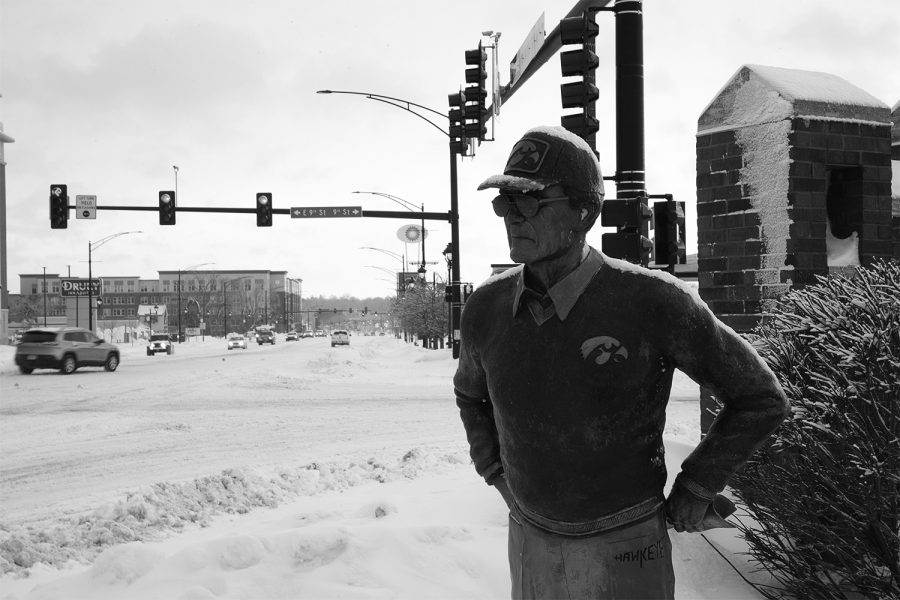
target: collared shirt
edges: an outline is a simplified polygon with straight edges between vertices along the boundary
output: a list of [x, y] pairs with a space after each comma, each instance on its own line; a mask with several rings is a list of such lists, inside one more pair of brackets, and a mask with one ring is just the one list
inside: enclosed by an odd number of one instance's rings
[[[676, 367], [713, 392], [723, 405], [718, 424], [683, 464], [680, 478], [697, 483], [697, 489], [713, 495], [784, 417], [787, 406], [778, 382], [750, 345], [716, 319], [694, 291], [668, 274], [655, 273], [589, 249], [580, 264], [546, 293], [530, 300], [523, 281], [524, 267], [488, 280], [468, 298], [461, 319], [461, 352], [453, 385], [476, 471], [489, 481], [502, 471], [518, 506], [537, 524], [558, 532], [577, 534], [622, 523], [653, 508], [660, 501], [667, 478], [662, 437], [673, 372]], [[530, 315], [517, 310], [524, 303]], [[536, 318], [534, 305], [541, 309]]]
[[526, 306], [538, 325], [542, 325], [555, 315], [559, 316], [560, 320], [564, 321], [577, 301], [581, 296], [596, 273], [604, 264], [602, 256], [599, 252], [586, 245], [581, 262], [575, 269], [554, 285], [543, 295], [526, 286], [524, 270], [520, 273], [512, 306], [513, 316], [515, 317], [522, 305]]

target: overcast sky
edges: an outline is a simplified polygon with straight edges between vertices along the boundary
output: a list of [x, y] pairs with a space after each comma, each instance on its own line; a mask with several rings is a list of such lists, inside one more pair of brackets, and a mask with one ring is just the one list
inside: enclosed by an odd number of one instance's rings
[[[436, 128], [404, 111], [360, 96], [316, 95], [318, 89], [353, 90], [393, 96], [446, 112], [447, 94], [458, 90], [463, 80], [465, 50], [476, 47], [485, 30], [499, 31], [500, 83], [509, 82], [509, 62], [542, 13], [549, 33], [576, 3], [527, 0], [350, 0], [344, 3], [273, 0], [155, 0], [151, 2], [104, 0], [0, 0], [0, 120], [14, 143], [6, 145], [9, 285], [17, 293], [20, 274], [43, 272], [87, 277], [88, 244], [122, 231], [144, 231], [111, 240], [93, 251], [94, 275], [157, 278], [157, 272], [213, 262], [206, 268], [284, 270], [303, 281], [303, 295], [384, 296], [395, 289], [389, 274], [402, 265], [390, 252], [417, 260], [419, 247], [402, 243], [396, 232], [416, 219], [295, 219], [276, 214], [272, 228], [257, 228], [252, 214], [178, 213], [176, 227], [160, 227], [156, 212], [100, 211], [96, 220], [76, 220], [72, 211], [67, 230], [50, 230], [48, 211], [49, 185], [67, 183], [69, 195], [97, 195], [99, 205], [157, 206], [157, 191], [175, 188], [175, 164], [180, 206], [253, 208], [257, 191], [272, 192], [276, 209], [303, 206], [361, 206], [366, 210], [405, 210], [397, 203], [376, 195], [352, 194], [357, 190], [391, 194], [432, 213], [450, 210], [448, 141]], [[644, 33], [647, 185], [649, 193], [671, 193], [688, 204], [689, 252], [696, 252], [695, 139], [697, 118], [730, 77], [745, 63], [834, 73], [891, 106], [900, 98], [900, 13], [896, 0], [752, 0], [644, 0]], [[503, 225], [490, 209], [491, 192], [474, 190], [486, 176], [501, 171], [511, 145], [531, 126], [560, 123], [559, 61], [556, 55], [513, 96], [494, 122], [495, 141], [480, 145], [476, 157], [459, 161], [459, 184], [462, 279], [478, 283], [488, 276], [491, 263], [509, 262]], [[598, 150], [605, 175], [615, 173], [614, 17], [601, 12], [597, 81], [600, 88]], [[449, 223], [429, 221], [424, 253], [439, 277], [447, 275], [441, 252], [450, 240]], [[598, 225], [587, 240], [599, 249], [602, 230]]]

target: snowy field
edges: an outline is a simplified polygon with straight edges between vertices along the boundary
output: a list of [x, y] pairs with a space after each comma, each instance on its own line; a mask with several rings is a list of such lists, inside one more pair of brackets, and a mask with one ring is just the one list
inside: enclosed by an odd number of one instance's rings
[[[334, 598], [469, 599], [510, 597], [506, 554], [506, 509], [498, 493], [484, 484], [472, 468], [452, 392], [455, 363], [448, 350], [426, 350], [389, 337], [352, 336], [350, 346], [331, 348], [327, 338], [284, 342], [280, 335], [277, 344], [227, 351], [219, 338], [177, 345], [175, 355], [146, 357], [143, 345], [122, 345], [122, 364], [115, 374], [88, 367], [66, 377], [47, 370], [19, 376], [13, 362], [13, 347], [0, 348], [0, 600], [41, 599], [265, 599]], [[701, 535], [672, 533], [678, 599], [748, 600], [761, 598], [717, 552], [753, 580], [768, 580], [750, 566], [734, 530], [714, 530]], [[670, 479], [699, 437], [698, 386], [678, 373], [667, 413], [666, 442]]]

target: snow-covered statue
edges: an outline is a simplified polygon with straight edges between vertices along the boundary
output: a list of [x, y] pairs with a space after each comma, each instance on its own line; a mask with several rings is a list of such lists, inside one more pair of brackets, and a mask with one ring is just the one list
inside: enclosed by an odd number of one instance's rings
[[[727, 480], [778, 426], [788, 412], [787, 400], [774, 375], [745, 340], [719, 321], [694, 292], [676, 278], [609, 257], [586, 244], [586, 235], [599, 215], [604, 194], [603, 180], [594, 152], [585, 141], [560, 127], [530, 129], [513, 147], [503, 174], [490, 177], [478, 187], [499, 189], [492, 206], [505, 225], [511, 259], [520, 265], [488, 280], [470, 295], [461, 318], [461, 355], [454, 381], [456, 397], [477, 473], [500, 492], [509, 508], [509, 555], [513, 598], [674, 598], [674, 578], [667, 522], [678, 531], [696, 532], [725, 523], [716, 510]], [[667, 498], [663, 495], [667, 477], [662, 433], [675, 368], [713, 391], [724, 406], [705, 438], [684, 461]]]

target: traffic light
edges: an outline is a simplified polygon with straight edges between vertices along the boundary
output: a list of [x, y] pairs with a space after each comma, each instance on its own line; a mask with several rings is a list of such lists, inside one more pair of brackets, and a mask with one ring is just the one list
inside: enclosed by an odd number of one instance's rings
[[563, 115], [560, 122], [563, 127], [595, 145], [590, 139], [599, 129], [599, 123], [596, 117], [596, 101], [600, 95], [595, 84], [595, 72], [600, 62], [594, 51], [595, 47], [594, 41], [599, 31], [593, 10], [586, 10], [581, 16], [562, 19], [559, 28], [562, 45], [573, 44], [581, 44], [581, 48], [560, 53], [562, 77], [580, 76], [582, 80], [561, 84], [561, 99], [563, 109], [580, 108], [581, 112]]
[[614, 233], [606, 233], [602, 234], [601, 239], [602, 249], [603, 253], [614, 258], [619, 258], [637, 264], [646, 264], [650, 252], [651, 244], [649, 240], [638, 232], [628, 231], [622, 231]]
[[468, 147], [465, 134], [464, 127], [465, 120], [463, 114], [463, 108], [466, 102], [466, 97], [463, 91], [448, 95], [449, 110], [448, 114], [449, 122], [449, 133], [451, 149], [454, 153], [461, 155], [465, 155]]
[[68, 214], [68, 204], [67, 185], [63, 184], [55, 184], [50, 186], [50, 201], [49, 205], [50, 209], [50, 220], [52, 229], [63, 229], [67, 228]]
[[159, 191], [159, 225], [175, 225], [176, 221], [176, 196], [174, 191]]
[[646, 198], [631, 198], [627, 199], [612, 199], [606, 200], [602, 203], [601, 212], [601, 226], [614, 226], [618, 228], [633, 228], [637, 229], [641, 227], [644, 221], [651, 217], [651, 213], [646, 202]]
[[602, 244], [602, 251], [609, 256], [644, 265], [648, 263], [650, 251], [652, 245], [649, 239], [642, 234], [644, 227], [644, 222], [653, 215], [648, 206], [646, 197], [604, 200], [601, 209], [601, 226], [613, 226], [617, 228], [616, 233], [605, 233], [601, 236]]
[[272, 226], [272, 193], [256, 193], [256, 203], [257, 227], [268, 227]]
[[675, 201], [668, 198], [665, 202], [655, 202], [653, 206], [653, 214], [655, 235], [654, 240], [654, 260], [655, 264], [673, 265], [686, 263], [686, 255], [685, 240], [686, 236], [685, 217], [685, 203], [681, 201]]
[[486, 103], [487, 93], [486, 87], [487, 75], [486, 65], [487, 55], [480, 41], [477, 49], [465, 51], [465, 60], [467, 67], [465, 71], [465, 80], [467, 85], [465, 89], [465, 102], [462, 108], [463, 116], [465, 120], [463, 127], [466, 138], [475, 138], [481, 141], [485, 140], [487, 134], [486, 123], [488, 116]]

